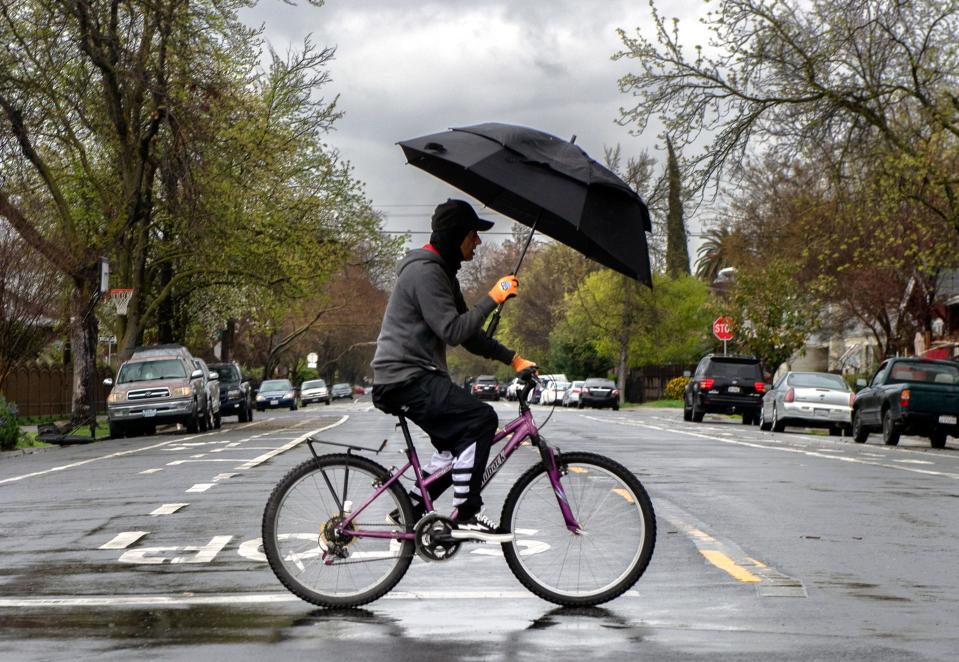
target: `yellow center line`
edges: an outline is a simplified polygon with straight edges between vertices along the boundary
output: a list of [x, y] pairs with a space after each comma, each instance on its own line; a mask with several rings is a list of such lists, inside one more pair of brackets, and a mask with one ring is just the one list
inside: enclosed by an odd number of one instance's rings
[[709, 562], [739, 581], [746, 583], [758, 583], [762, 581], [761, 578], [735, 563], [729, 556], [717, 550], [705, 549], [701, 549], [700, 552]]

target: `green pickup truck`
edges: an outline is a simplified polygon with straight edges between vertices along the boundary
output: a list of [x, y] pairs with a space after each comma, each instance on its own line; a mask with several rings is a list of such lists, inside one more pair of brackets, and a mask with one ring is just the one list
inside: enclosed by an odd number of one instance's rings
[[959, 437], [959, 363], [915, 358], [894, 358], [883, 362], [870, 384], [856, 395], [852, 415], [853, 439], [859, 443], [865, 442], [870, 432], [880, 431], [885, 445], [897, 445], [902, 434], [911, 434], [928, 437], [933, 448], [944, 448], [948, 436]]

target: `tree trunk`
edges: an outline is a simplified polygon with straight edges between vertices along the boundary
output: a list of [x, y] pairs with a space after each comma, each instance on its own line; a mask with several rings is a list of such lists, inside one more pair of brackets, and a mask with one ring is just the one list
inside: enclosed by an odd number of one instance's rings
[[98, 320], [92, 309], [91, 302], [91, 279], [74, 279], [74, 291], [71, 298], [70, 333], [73, 361], [72, 408], [72, 421], [74, 425], [89, 423], [94, 420], [95, 413], [96, 377], [96, 353], [98, 337]]
[[619, 343], [619, 356], [617, 372], [617, 385], [620, 394], [619, 396], [620, 404], [625, 403], [626, 383], [626, 376], [628, 368], [628, 352], [630, 319], [629, 302], [629, 289], [630, 285], [629, 280], [626, 276], [622, 276], [623, 292], [623, 307]]
[[227, 324], [221, 340], [221, 360], [224, 362], [228, 362], [232, 360], [233, 346], [235, 341], [236, 327], [236, 318], [231, 318], [227, 320]]

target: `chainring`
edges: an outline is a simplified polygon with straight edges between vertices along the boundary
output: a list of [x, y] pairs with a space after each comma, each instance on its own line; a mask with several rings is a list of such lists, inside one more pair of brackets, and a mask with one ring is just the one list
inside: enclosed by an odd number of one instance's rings
[[422, 518], [417, 524], [415, 530], [415, 539], [416, 553], [426, 561], [449, 561], [458, 551], [462, 542], [451, 538], [450, 534], [453, 526], [453, 520], [435, 513], [431, 513]]

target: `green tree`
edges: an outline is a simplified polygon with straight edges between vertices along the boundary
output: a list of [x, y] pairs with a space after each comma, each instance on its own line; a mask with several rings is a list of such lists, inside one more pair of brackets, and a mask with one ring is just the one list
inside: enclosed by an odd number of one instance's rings
[[[688, 50], [680, 40], [678, 19], [670, 24], [653, 5], [654, 30], [619, 31], [624, 47], [615, 57], [634, 61], [639, 70], [621, 77], [620, 88], [636, 102], [622, 111], [620, 121], [641, 131], [658, 119], [683, 153], [704, 135], [710, 138], [684, 165], [694, 189], [701, 190], [735, 170], [753, 147], [763, 146], [787, 156], [819, 144], [829, 149], [834, 161], [843, 161], [846, 174], [888, 156], [889, 173], [910, 173], [904, 183], [917, 179], [926, 185], [915, 193], [918, 201], [959, 229], [959, 207], [955, 164], [932, 155], [954, 151], [959, 135], [959, 51], [955, 47], [955, 36], [959, 31], [959, 5], [952, 1], [927, 0], [899, 3], [876, 0], [848, 3], [822, 2], [802, 3], [797, 0], [723, 0], [704, 18], [709, 43]], [[875, 145], [876, 150], [861, 150], [863, 144]]]
[[773, 373], [794, 354], [803, 348], [809, 335], [817, 330], [820, 324], [819, 308], [806, 287], [797, 280], [798, 266], [775, 258], [760, 269], [737, 271], [735, 284], [728, 299], [720, 303], [720, 311], [732, 317], [735, 323], [736, 343], [746, 351], [758, 357], [767, 371]]
[[672, 278], [690, 274], [689, 256], [687, 244], [687, 235], [683, 215], [682, 186], [680, 168], [671, 141], [668, 136], [666, 140], [668, 153], [667, 169], [668, 189], [667, 240], [666, 271]]

